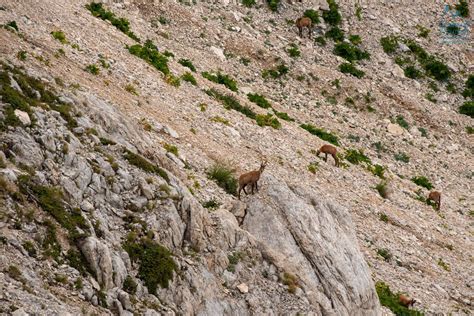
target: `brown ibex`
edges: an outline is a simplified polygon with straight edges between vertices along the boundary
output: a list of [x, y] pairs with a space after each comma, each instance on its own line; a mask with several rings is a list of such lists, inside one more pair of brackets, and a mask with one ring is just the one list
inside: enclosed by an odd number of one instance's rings
[[408, 308], [413, 305], [416, 301], [415, 299], [410, 298], [403, 294], [400, 294], [399, 297], [399, 303], [404, 306]]
[[340, 166], [339, 165], [339, 160], [337, 156], [337, 150], [334, 146], [326, 144], [327, 145], [323, 145], [316, 153], [316, 154], [318, 157], [320, 153], [324, 153], [325, 155], [325, 160], [327, 163], [328, 154], [332, 155], [333, 159], [334, 157], [336, 167]]
[[246, 195], [248, 194], [245, 189], [246, 186], [249, 185], [251, 186], [251, 191], [252, 195], [254, 192], [254, 188], [258, 193], [258, 182], [262, 173], [263, 172], [265, 168], [267, 163], [265, 159], [261, 164], [259, 169], [257, 170], [242, 174], [239, 178], [238, 200], [239, 198], [240, 200], [240, 193], [242, 189]]
[[440, 210], [441, 200], [441, 193], [437, 191], [434, 191], [430, 192], [426, 202], [433, 201], [435, 205], [437, 210], [439, 211]]
[[298, 29], [300, 38], [303, 38], [303, 29], [305, 26], [308, 30], [308, 37], [311, 38], [312, 26], [312, 22], [310, 18], [304, 16], [299, 18], [298, 18], [295, 23]]

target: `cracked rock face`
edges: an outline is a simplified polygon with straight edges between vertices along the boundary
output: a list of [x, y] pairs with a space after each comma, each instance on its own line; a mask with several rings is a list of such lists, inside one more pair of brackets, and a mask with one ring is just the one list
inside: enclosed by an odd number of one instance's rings
[[331, 315], [349, 314], [356, 315], [377, 315], [379, 308], [378, 300], [368, 267], [359, 251], [354, 232], [354, 227], [347, 210], [336, 204], [313, 192], [309, 192], [301, 187], [290, 187], [268, 175], [267, 185], [263, 191], [265, 199], [252, 199], [248, 205], [243, 227], [255, 237], [261, 250], [277, 264], [301, 279], [310, 301], [321, 313]]

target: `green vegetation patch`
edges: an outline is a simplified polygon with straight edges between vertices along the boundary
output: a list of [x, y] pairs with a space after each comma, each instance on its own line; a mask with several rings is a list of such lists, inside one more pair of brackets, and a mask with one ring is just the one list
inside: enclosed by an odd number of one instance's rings
[[132, 165], [133, 165], [147, 172], [158, 174], [160, 176], [168, 182], [170, 181], [169, 177], [165, 170], [156, 165], [151, 163], [145, 158], [126, 149], [123, 157]]
[[311, 19], [313, 25], [315, 24], [319, 24], [320, 22], [319, 14], [318, 11], [311, 9], [306, 9], [303, 15]]
[[466, 101], [468, 102], [464, 102], [459, 108], [459, 113], [470, 116], [472, 118], [474, 118], [474, 101]]
[[92, 3], [86, 5], [86, 7], [92, 14], [94, 16], [103, 20], [107, 20], [111, 22], [111, 24], [134, 40], [140, 43], [140, 39], [132, 32], [130, 28], [130, 24], [128, 20], [124, 18], [120, 18], [116, 17], [114, 13], [105, 9], [101, 3], [90, 2]]
[[171, 73], [168, 66], [168, 59], [165, 55], [161, 54], [151, 40], [147, 40], [143, 46], [139, 44], [134, 45], [128, 48], [129, 52], [134, 55], [146, 61], [154, 67], [159, 71], [166, 75]]
[[397, 49], [399, 44], [398, 43], [398, 37], [397, 37], [393, 35], [389, 35], [391, 36], [383, 37], [380, 40], [380, 42], [382, 47], [385, 53], [390, 54], [394, 53]]
[[413, 309], [410, 309], [400, 304], [399, 297], [400, 293], [393, 293], [390, 289], [388, 285], [381, 281], [377, 281], [375, 285], [377, 294], [379, 298], [381, 305], [386, 307], [390, 309], [395, 315], [400, 316], [421, 316], [425, 315], [421, 312]]
[[350, 63], [344, 63], [339, 66], [339, 70], [343, 73], [352, 75], [359, 79], [363, 77], [366, 74], [361, 70], [357, 69], [354, 64]]
[[462, 94], [464, 98], [474, 98], [474, 74], [470, 74], [465, 84], [465, 88]]
[[285, 75], [289, 72], [289, 68], [284, 64], [283, 63], [279, 65], [272, 69], [266, 69], [262, 71], [262, 77], [265, 79], [269, 78], [277, 79]]
[[271, 11], [276, 12], [278, 11], [279, 3], [280, 5], [280, 0], [266, 0], [267, 4]]
[[460, 0], [458, 4], [455, 5], [455, 9], [459, 12], [459, 15], [465, 18], [469, 17], [469, 5], [467, 0]]
[[318, 128], [310, 124], [301, 124], [300, 127], [306, 130], [310, 133], [320, 138], [321, 139], [326, 141], [337, 146], [339, 146], [338, 138], [337, 136], [325, 131], [325, 130]]
[[209, 179], [213, 180], [223, 189], [229, 194], [236, 195], [238, 183], [237, 179], [234, 177], [233, 170], [227, 166], [221, 163], [216, 163], [208, 170], [207, 174]]
[[226, 109], [232, 109], [239, 112], [252, 119], [256, 119], [256, 114], [250, 107], [241, 105], [236, 98], [230, 95], [225, 95], [220, 93], [216, 90], [215, 89], [211, 89], [206, 91], [206, 93], [222, 103]]
[[339, 7], [335, 0], [327, 0], [329, 6], [329, 10], [323, 11], [322, 16], [325, 22], [330, 25], [335, 26], [339, 25], [342, 19], [342, 17], [340, 13], [339, 12]]
[[419, 186], [423, 187], [429, 190], [433, 188], [434, 187], [426, 177], [422, 176], [415, 176], [417, 177], [412, 177], [411, 181], [418, 185]]
[[339, 27], [335, 26], [326, 31], [324, 35], [327, 38], [329, 38], [336, 42], [340, 42], [344, 40], [344, 33]]
[[371, 160], [365, 155], [361, 149], [358, 150], [354, 149], [348, 149], [345, 155], [345, 159], [349, 161], [351, 163], [357, 165], [361, 163], [366, 163], [370, 165], [371, 164]]
[[239, 90], [238, 89], [236, 81], [229, 76], [225, 74], [222, 74], [220, 71], [216, 73], [218, 74], [212, 74], [208, 72], [202, 72], [202, 76], [207, 79], [213, 82], [224, 85], [225, 86], [232, 91], [236, 92]]
[[180, 64], [185, 67], [189, 68], [192, 72], [196, 72], [196, 69], [192, 62], [188, 59], [181, 59], [177, 62]]
[[262, 127], [265, 126], [269, 126], [275, 129], [279, 129], [281, 126], [281, 124], [276, 117], [275, 117], [271, 114], [269, 113], [265, 115], [261, 114], [258, 114], [256, 117], [256, 121], [258, 125]]
[[[128, 253], [132, 262], [137, 262], [139, 265], [138, 276], [144, 283], [150, 293], [156, 295], [156, 291], [159, 286], [163, 288], [168, 288], [169, 284], [169, 281], [173, 279], [173, 274], [177, 269], [177, 265], [172, 256], [171, 252], [163, 246], [148, 238], [139, 239], [136, 234], [132, 232], [127, 237], [123, 245], [123, 247]], [[131, 282], [127, 282], [128, 290], [133, 290], [133, 286]]]
[[362, 50], [356, 46], [352, 44], [344, 42], [341, 42], [336, 44], [333, 51], [334, 54], [339, 56], [342, 57], [350, 62], [366, 59], [370, 59], [370, 54], [367, 52]]
[[191, 72], [185, 72], [181, 77], [182, 80], [190, 83], [195, 86], [197, 86], [197, 82], [195, 78], [192, 74]]
[[262, 95], [255, 93], [256, 94], [248, 93], [247, 96], [249, 100], [250, 101], [256, 104], [260, 107], [267, 109], [267, 108], [271, 108], [271, 105], [267, 99]]

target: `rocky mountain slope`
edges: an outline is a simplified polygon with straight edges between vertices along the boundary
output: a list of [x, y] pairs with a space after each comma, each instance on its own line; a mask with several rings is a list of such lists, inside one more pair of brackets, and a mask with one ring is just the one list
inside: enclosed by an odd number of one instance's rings
[[[427, 314], [469, 315], [473, 310], [473, 158], [472, 118], [459, 113], [465, 83], [474, 66], [471, 36], [450, 36], [441, 25], [448, 18], [443, 2], [380, 1], [369, 4], [339, 1], [340, 29], [346, 36], [360, 34], [361, 43], [351, 44], [337, 57], [334, 41], [322, 35], [331, 29], [327, 17], [315, 26], [313, 39], [299, 38], [292, 22], [308, 9], [328, 9], [327, 2], [279, 3], [278, 12], [272, 12], [264, 2], [250, 8], [234, 2], [211, 3], [140, 1], [105, 2], [103, 6], [89, 6], [89, 1], [24, 1], [8, 1], [0, 7], [1, 100], [0, 133], [0, 312], [6, 314], [157, 314], [244, 315], [248, 314], [375, 315], [392, 313], [378, 302], [375, 282], [380, 290], [386, 283], [394, 293], [403, 292], [417, 300], [414, 308]], [[209, 174], [216, 163], [233, 168], [235, 175], [258, 168], [262, 159], [268, 160], [255, 195], [243, 195], [241, 201], [218, 185]], [[438, 81], [433, 73], [414, 79], [405, 76], [408, 64], [422, 71], [427, 63], [419, 46], [449, 67], [450, 79]], [[315, 156], [315, 150], [329, 141], [337, 144], [342, 164], [338, 167]], [[443, 196], [440, 212], [423, 202], [429, 191], [411, 180], [422, 176]], [[361, 79], [338, 70], [349, 56], [356, 56], [353, 64], [365, 73]], [[384, 52], [379, 40], [393, 34], [399, 36], [392, 52]], [[261, 107], [249, 100], [248, 94], [264, 95], [270, 108], [259, 99]], [[355, 47], [370, 54], [370, 59], [361, 58]]]

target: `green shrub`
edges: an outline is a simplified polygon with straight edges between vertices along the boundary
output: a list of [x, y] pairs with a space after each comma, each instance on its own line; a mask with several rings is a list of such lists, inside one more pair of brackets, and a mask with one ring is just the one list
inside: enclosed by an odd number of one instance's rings
[[293, 43], [292, 43], [288, 49], [287, 50], [288, 53], [290, 57], [295, 58], [300, 57], [301, 53], [297, 45]]
[[23, 282], [23, 276], [21, 272], [17, 266], [13, 265], [9, 265], [8, 269], [6, 271], [11, 278], [21, 282]]
[[437, 103], [437, 101], [433, 94], [431, 93], [427, 93], [425, 96], [425, 98], [431, 102], [436, 103]]
[[126, 149], [123, 157], [132, 165], [133, 165], [147, 172], [158, 174], [160, 176], [168, 182], [170, 180], [168, 175], [165, 170], [164, 170], [157, 166], [151, 163], [146, 159], [145, 158]]
[[111, 24], [134, 40], [140, 43], [140, 39], [130, 30], [130, 24], [128, 20], [123, 18], [117, 18], [113, 12], [108, 11], [103, 7], [102, 3], [91, 2], [91, 3], [86, 5], [86, 7], [92, 14], [94, 16], [103, 20], [107, 20], [111, 22]]
[[164, 80], [165, 78], [165, 82], [170, 85], [175, 87], [179, 87], [181, 83], [180, 82], [180, 78], [173, 75], [174, 74], [168, 73], [170, 74], [166, 74]]
[[249, 100], [250, 101], [258, 105], [258, 106], [266, 109], [271, 107], [271, 104], [266, 99], [263, 95], [248, 93], [247, 96]]
[[159, 53], [157, 47], [148, 39], [143, 46], [139, 44], [134, 45], [128, 48], [129, 52], [134, 55], [144, 60], [150, 64], [154, 67], [159, 71], [166, 75], [170, 73], [168, 65], [168, 61], [167, 57]]
[[211, 89], [206, 91], [207, 94], [213, 97], [222, 103], [226, 109], [232, 109], [241, 113], [252, 119], [256, 119], [256, 114], [251, 108], [247, 106], [243, 106], [239, 103], [237, 99], [230, 95], [224, 95], [213, 89]]
[[22, 193], [34, 196], [35, 200], [42, 209], [53, 217], [61, 226], [67, 230], [71, 239], [75, 239], [82, 236], [77, 230], [77, 228], [88, 231], [89, 227], [81, 213], [81, 211], [77, 209], [66, 210], [65, 206], [63, 193], [60, 189], [41, 185], [34, 184], [29, 177], [23, 177], [19, 178], [19, 185]]
[[22, 50], [23, 51], [19, 51], [17, 55], [17, 57], [18, 59], [23, 61], [27, 59], [27, 52]]
[[458, 4], [455, 5], [456, 10], [459, 12], [459, 15], [465, 18], [469, 17], [469, 5], [467, 0], [460, 0]]
[[388, 262], [392, 257], [392, 255], [389, 250], [385, 248], [382, 248], [377, 250], [377, 254], [384, 258], [384, 260]]
[[277, 117], [286, 121], [295, 121], [294, 119], [289, 116], [286, 112], [279, 112], [275, 110], [274, 111], [275, 116], [277, 116]]
[[414, 66], [410, 66], [412, 65], [408, 66], [404, 69], [404, 73], [406, 77], [413, 79], [417, 79], [422, 77], [422, 73]]
[[194, 76], [189, 72], [185, 72], [181, 77], [182, 80], [190, 83], [195, 86], [197, 86], [197, 82]]
[[393, 53], [397, 50], [398, 46], [398, 39], [396, 36], [392, 35], [391, 36], [383, 37], [381, 38], [380, 42], [385, 53], [389, 54]]
[[223, 189], [229, 194], [235, 195], [237, 189], [238, 183], [236, 178], [234, 177], [233, 172], [230, 168], [225, 165], [221, 163], [216, 163], [208, 170], [207, 174], [210, 179], [213, 180]]
[[461, 28], [457, 25], [453, 23], [451, 24], [449, 24], [446, 28], [447, 33], [455, 36], [459, 35], [460, 29]]
[[430, 32], [430, 30], [420, 25], [417, 25], [416, 27], [418, 30], [419, 31], [418, 36], [423, 38], [427, 38]]
[[406, 121], [402, 115], [398, 115], [395, 120], [396, 123], [400, 126], [405, 129], [409, 129], [409, 125], [407, 121]]
[[443, 258], [439, 258], [438, 263], [439, 266], [445, 270], [449, 272], [450, 271], [451, 271], [449, 264], [448, 264], [441, 259]]
[[256, 1], [254, 0], [242, 0], [242, 4], [247, 7], [249, 8], [255, 5], [256, 3]]
[[330, 25], [335, 26], [341, 23], [342, 17], [339, 12], [338, 10], [338, 6], [335, 0], [327, 0], [329, 6], [329, 10], [325, 11], [323, 11], [322, 16], [325, 22]]
[[134, 295], [136, 292], [137, 288], [137, 284], [133, 278], [129, 275], [128, 274], [123, 283], [123, 290], [128, 293], [132, 295]]
[[384, 213], [380, 213], [379, 218], [380, 220], [386, 223], [388, 223], [389, 219], [389, 217]]
[[280, 0], [267, 0], [267, 3], [271, 11], [275, 12], [278, 11], [279, 3], [280, 5]]
[[386, 169], [384, 166], [377, 164], [376, 165], [370, 166], [369, 169], [371, 172], [373, 174], [378, 177], [382, 179], [385, 179], [384, 173]]
[[470, 74], [465, 84], [465, 88], [462, 94], [464, 98], [474, 98], [474, 75]]
[[236, 92], [238, 90], [236, 81], [231, 78], [227, 75], [223, 74], [219, 71], [216, 75], [206, 72], [202, 72], [202, 76], [207, 79], [213, 82], [224, 85], [225, 86], [232, 91]]
[[376, 288], [376, 291], [380, 301], [381, 305], [386, 307], [390, 309], [395, 315], [400, 316], [423, 316], [424, 314], [416, 310], [410, 309], [400, 304], [399, 299], [399, 293], [396, 294], [391, 291], [388, 285], [383, 282], [379, 281], [375, 284]]
[[159, 284], [162, 288], [168, 288], [169, 282], [173, 277], [173, 272], [177, 270], [177, 266], [170, 251], [163, 246], [147, 238], [138, 239], [136, 235], [129, 234], [123, 245], [123, 247], [129, 254], [132, 261], [139, 263], [138, 276], [144, 283], [150, 293], [155, 294]]
[[177, 62], [180, 64], [185, 67], [189, 68], [192, 72], [196, 72], [196, 69], [192, 62], [188, 59], [181, 59]]
[[345, 155], [345, 159], [349, 161], [350, 163], [358, 165], [360, 163], [364, 162], [368, 164], [371, 164], [371, 160], [365, 155], [361, 149], [357, 150], [353, 149], [348, 149], [350, 150], [347, 150]]
[[281, 77], [288, 73], [289, 69], [285, 64], [281, 64], [276, 67], [277, 68], [271, 69], [267, 69], [262, 71], [262, 77], [265, 79], [269, 77], [271, 77], [274, 79], [280, 78]]
[[447, 65], [446, 65], [440, 61], [432, 57], [430, 57], [424, 62], [423, 63], [423, 67], [428, 75], [434, 78], [439, 81], [444, 81], [448, 79], [451, 75], [451, 73]]
[[358, 45], [362, 43], [362, 40], [360, 36], [358, 35], [350, 35], [348, 39], [349, 39], [350, 42], [354, 45]]
[[281, 127], [281, 123], [279, 122], [277, 118], [273, 117], [273, 115], [269, 113], [265, 115], [259, 114], [256, 117], [256, 121], [258, 125], [262, 127], [266, 126], [270, 126], [275, 129], [279, 129]]
[[389, 194], [388, 185], [386, 181], [381, 181], [381, 182], [377, 184], [375, 188], [378, 192], [381, 197], [385, 199], [388, 198]]
[[320, 22], [319, 15], [318, 11], [311, 9], [306, 9], [303, 15], [311, 19], [313, 25], [321, 23]]
[[394, 155], [395, 160], [404, 162], [405, 163], [409, 163], [410, 158], [407, 154], [400, 152]]
[[211, 209], [215, 209], [219, 207], [220, 205], [220, 203], [215, 199], [213, 198], [203, 203], [202, 204], [203, 207], [206, 208]]
[[335, 54], [341, 57], [342, 57], [350, 62], [360, 60], [366, 59], [370, 59], [370, 54], [366, 52], [361, 50], [357, 47], [352, 45], [352, 44], [344, 42], [335, 45], [333, 52]]
[[470, 116], [472, 118], [474, 118], [474, 101], [466, 101], [468, 102], [464, 102], [459, 108], [459, 113]]
[[74, 268], [79, 271], [81, 275], [86, 276], [88, 272], [94, 275], [89, 265], [87, 260], [82, 253], [71, 248], [68, 251], [65, 258], [70, 266]]
[[84, 69], [88, 72], [94, 75], [98, 75], [100, 72], [99, 68], [94, 64], [91, 64], [89, 65]]
[[45, 233], [41, 245], [43, 250], [46, 257], [50, 257], [57, 261], [58, 261], [61, 254], [61, 246], [57, 238], [57, 231], [56, 226], [49, 219], [44, 222], [44, 224], [46, 227]]
[[175, 155], [176, 156], [178, 156], [178, 148], [175, 146], [167, 143], [166, 142], [163, 146], [166, 151], [171, 153]]
[[342, 30], [339, 27], [335, 26], [326, 31], [325, 33], [325, 37], [328, 38], [329, 38], [336, 42], [340, 42], [344, 40], [344, 34]]
[[25, 250], [27, 251], [28, 255], [32, 257], [36, 257], [37, 253], [36, 248], [33, 243], [34, 242], [29, 241], [25, 241], [22, 245]]
[[429, 55], [423, 48], [414, 41], [412, 40], [405, 40], [406, 45], [409, 47], [409, 48], [421, 62], [426, 61], [424, 60], [428, 59]]
[[52, 37], [57, 40], [63, 44], [67, 44], [68, 42], [64, 33], [65, 32], [59, 31], [55, 31], [51, 32]]
[[136, 96], [140, 95], [139, 94], [136, 89], [132, 84], [128, 84], [124, 87], [125, 91], [126, 91]]
[[311, 162], [307, 167], [308, 171], [314, 174], [315, 174], [318, 169], [318, 165], [319, 166], [317, 162]]
[[11, 28], [17, 31], [18, 33], [19, 29], [17, 25], [16, 21], [11, 21], [7, 23], [6, 26]]
[[411, 181], [418, 185], [419, 186], [421, 186], [429, 190], [433, 188], [433, 186], [427, 178], [423, 176], [418, 176], [416, 177], [412, 177]]
[[321, 139], [326, 141], [334, 145], [339, 146], [338, 137], [321, 129], [314, 126], [310, 124], [301, 124], [300, 127], [306, 130], [310, 133], [320, 138]]
[[319, 44], [321, 46], [325, 46], [327, 44], [325, 38], [321, 36], [319, 36], [314, 39], [315, 43]]
[[339, 66], [339, 70], [343, 73], [350, 74], [356, 77], [357, 78], [361, 78], [366, 74], [361, 70], [357, 69], [352, 63], [344, 63]]

